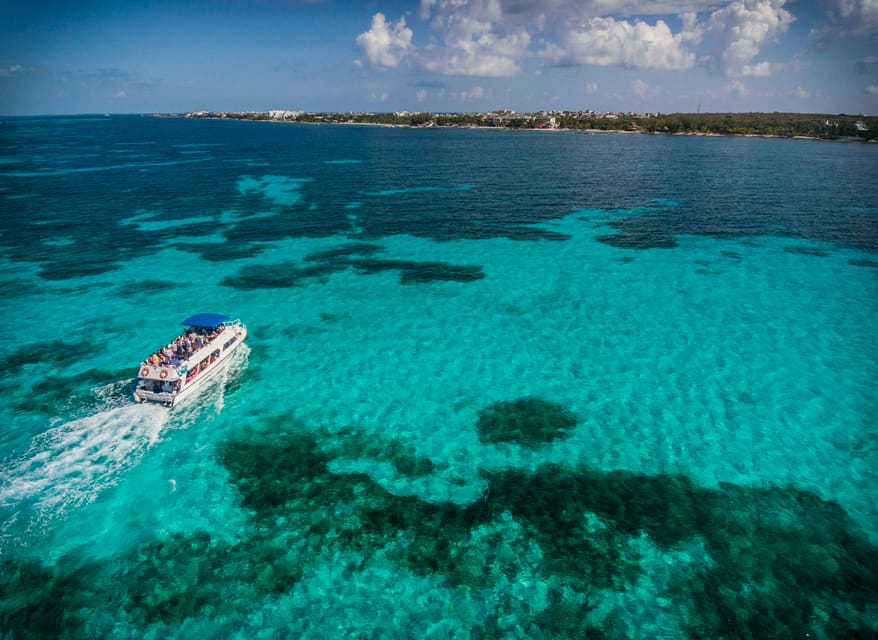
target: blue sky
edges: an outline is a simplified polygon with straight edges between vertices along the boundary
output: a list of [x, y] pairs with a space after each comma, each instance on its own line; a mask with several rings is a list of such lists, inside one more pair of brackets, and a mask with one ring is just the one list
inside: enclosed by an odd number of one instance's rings
[[309, 111], [454, 111], [578, 109], [654, 111], [782, 111], [878, 114], [878, 0], [433, 0], [344, 2], [340, 0], [224, 0], [113, 2], [0, 2], [0, 114], [181, 112], [195, 110], [299, 109]]

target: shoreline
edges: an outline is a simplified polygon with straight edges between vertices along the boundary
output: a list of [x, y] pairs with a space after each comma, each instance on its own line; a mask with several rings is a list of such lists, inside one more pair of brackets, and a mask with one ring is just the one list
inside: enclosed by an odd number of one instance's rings
[[713, 131], [658, 131], [619, 129], [573, 128], [561, 127], [517, 127], [471, 124], [426, 125], [401, 123], [339, 121], [334, 120], [302, 121], [295, 119], [288, 120], [269, 118], [240, 117], [221, 112], [215, 115], [195, 115], [191, 113], [176, 114], [160, 113], [149, 114], [154, 118], [176, 118], [198, 120], [233, 120], [239, 122], [263, 122], [279, 124], [328, 125], [379, 127], [390, 129], [474, 129], [496, 131], [529, 131], [563, 133], [570, 133], [582, 135], [617, 134], [629, 134], [706, 137], [717, 138], [775, 138], [781, 140], [804, 140], [824, 142], [861, 142], [874, 143], [878, 140], [851, 136], [826, 137], [803, 135], [788, 135], [765, 133], [720, 133]]

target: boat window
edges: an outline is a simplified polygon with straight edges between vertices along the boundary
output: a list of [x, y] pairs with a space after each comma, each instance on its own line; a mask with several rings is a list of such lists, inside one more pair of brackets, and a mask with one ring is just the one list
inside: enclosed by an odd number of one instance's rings
[[237, 336], [234, 336], [223, 345], [223, 350], [225, 351], [226, 350], [237, 341]]

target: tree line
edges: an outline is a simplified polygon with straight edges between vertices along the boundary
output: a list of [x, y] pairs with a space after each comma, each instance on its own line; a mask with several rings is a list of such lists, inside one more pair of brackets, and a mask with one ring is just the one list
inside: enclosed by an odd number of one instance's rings
[[[762, 113], [689, 113], [651, 114], [576, 112], [565, 112], [519, 114], [510, 112], [496, 113], [455, 113], [437, 114], [426, 112], [349, 113], [341, 112], [298, 113], [287, 119], [307, 123], [344, 123], [420, 127], [490, 127], [514, 129], [560, 128], [569, 130], [626, 131], [649, 133], [776, 136], [778, 137], [808, 137], [826, 139], [878, 140], [878, 117], [842, 114]], [[266, 112], [200, 112], [185, 116], [249, 120], [276, 120]]]

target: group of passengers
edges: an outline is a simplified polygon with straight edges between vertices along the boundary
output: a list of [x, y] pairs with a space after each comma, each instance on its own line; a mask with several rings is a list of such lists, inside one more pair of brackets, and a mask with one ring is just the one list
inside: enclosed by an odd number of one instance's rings
[[153, 354], [142, 363], [145, 366], [177, 366], [182, 362], [188, 359], [191, 355], [216, 338], [225, 328], [223, 323], [214, 328], [192, 328], [188, 329], [166, 346]]
[[182, 381], [178, 379], [174, 381], [142, 380], [138, 383], [137, 388], [146, 390], [155, 393], [164, 393], [168, 394], [177, 392], [181, 389]]

